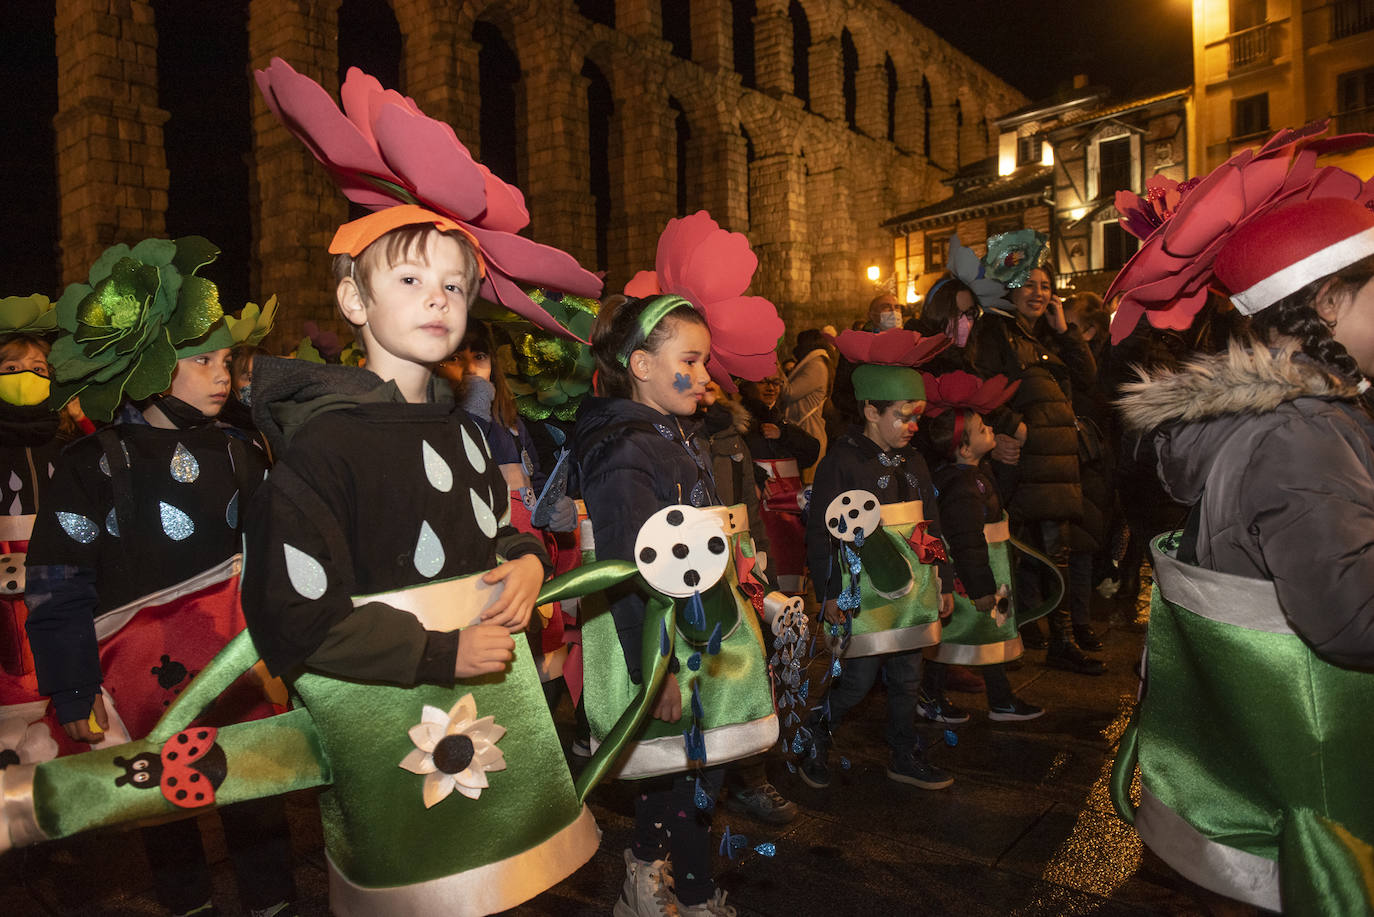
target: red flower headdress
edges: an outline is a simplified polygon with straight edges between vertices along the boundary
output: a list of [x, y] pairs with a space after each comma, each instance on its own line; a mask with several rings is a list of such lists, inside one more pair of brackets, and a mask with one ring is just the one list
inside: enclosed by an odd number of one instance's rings
[[850, 363], [914, 367], [919, 366], [950, 346], [951, 340], [944, 335], [923, 336], [916, 332], [899, 329], [891, 329], [877, 333], [847, 330], [841, 333], [836, 340], [837, 349]]
[[938, 376], [928, 373], [923, 373], [927, 399], [926, 417], [937, 416], [947, 410], [964, 409], [986, 414], [1006, 403], [1020, 387], [1020, 380], [1009, 382], [1004, 375], [996, 375], [986, 380], [965, 371], [954, 371]]
[[1337, 167], [1316, 167], [1318, 155], [1374, 144], [1374, 134], [1350, 134], [1321, 139], [1330, 122], [1318, 120], [1299, 130], [1282, 130], [1258, 150], [1244, 149], [1202, 179], [1177, 184], [1166, 179], [1151, 180], [1145, 199], [1130, 192], [1117, 192], [1116, 203], [1122, 228], [1144, 239], [1144, 244], [1119, 273], [1104, 298], [1110, 302], [1115, 295], [1123, 294], [1112, 324], [1112, 343], [1124, 341], [1144, 314], [1156, 328], [1186, 329], [1206, 302], [1215, 257], [1235, 231], [1257, 217], [1313, 198], [1342, 198], [1369, 205], [1374, 199], [1374, 179], [1367, 182]]
[[706, 319], [711, 336], [710, 374], [727, 392], [737, 390], [732, 376], [753, 381], [765, 379], [777, 369], [776, 345], [786, 329], [773, 303], [763, 297], [743, 295], [752, 280], [758, 261], [744, 235], [723, 230], [705, 210], [689, 216], [670, 220], [659, 239], [654, 271], [639, 271], [625, 287], [624, 293], [635, 298], [669, 293], [687, 299]]
[[479, 248], [486, 270], [479, 293], [558, 335], [577, 338], [528, 297], [517, 282], [587, 297], [600, 297], [602, 280], [584, 269], [567, 253], [516, 235], [530, 222], [523, 195], [474, 159], [449, 125], [426, 116], [410, 98], [383, 88], [375, 78], [351, 67], [341, 89], [342, 112], [323, 88], [276, 57], [267, 69], [256, 71], [255, 78], [269, 108], [329, 171], [349, 200], [375, 211], [401, 204], [415, 204], [456, 221]]

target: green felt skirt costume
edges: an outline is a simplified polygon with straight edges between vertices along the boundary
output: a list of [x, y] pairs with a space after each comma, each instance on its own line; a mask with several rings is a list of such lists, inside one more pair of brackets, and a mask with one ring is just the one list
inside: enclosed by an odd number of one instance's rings
[[[469, 679], [450, 687], [424, 685], [409, 688], [347, 681], [307, 672], [292, 683], [297, 707], [285, 714], [214, 730], [190, 723], [201, 709], [258, 660], [258, 652], [244, 631], [201, 672], [144, 740], [33, 765], [17, 765], [0, 770], [0, 851], [98, 827], [190, 816], [204, 809], [318, 785], [330, 876], [331, 910], [336, 914], [480, 915], [505, 910], [563, 880], [593, 855], [600, 833], [583, 800], [648, 706], [633, 704], [600, 757], [595, 757], [574, 787], [526, 641], [516, 639], [514, 663], [504, 675]], [[354, 600], [384, 602], [415, 615], [431, 630], [451, 630], [472, 621], [494, 595], [478, 574]], [[543, 587], [539, 601], [554, 601], [592, 591], [634, 575], [635, 565], [611, 563], [568, 573]], [[655, 646], [646, 651], [645, 670], [655, 686], [668, 665]], [[175, 801], [175, 792], [192, 783], [211, 797], [198, 805]]]
[[[1141, 702], [1123, 738], [1113, 774], [1113, 799], [1123, 817], [1134, 823], [1143, 841], [1180, 874], [1214, 891], [1268, 909], [1301, 914], [1374, 914], [1374, 781], [1370, 779], [1370, 755], [1374, 747], [1374, 673], [1335, 666], [1318, 657], [1288, 625], [1272, 583], [1208, 570], [1180, 562], [1173, 554], [1175, 536], [1163, 536], [1152, 545], [1155, 579], [1147, 643], [1148, 674]], [[1140, 769], [1140, 803], [1132, 807], [1129, 786], [1137, 761]]]
[[1007, 662], [1019, 658], [1024, 652], [1018, 630], [1019, 624], [1015, 599], [1012, 546], [1006, 514], [1001, 521], [984, 525], [984, 535], [988, 548], [989, 563], [997, 585], [1009, 588], [1005, 606], [991, 613], [979, 612], [969, 597], [954, 593], [954, 612], [943, 625], [939, 644], [925, 649], [926, 658], [948, 664], [965, 665], [984, 665]]
[[[854, 615], [848, 640], [826, 628], [828, 647], [834, 655], [846, 658], [904, 652], [934, 645], [940, 641], [942, 628], [939, 616], [939, 603], [942, 587], [936, 568], [920, 562], [908, 540], [924, 518], [921, 500], [881, 505], [882, 525], [855, 550], [863, 566], [858, 578], [860, 605]], [[844, 590], [851, 589], [854, 574], [847, 563], [840, 563]]]
[[[764, 641], [757, 612], [740, 591], [735, 557], [754, 554], [744, 506], [731, 507], [702, 507], [702, 511], [717, 517], [734, 547], [722, 580], [701, 594], [706, 622], [703, 628], [690, 626], [685, 611], [686, 599], [675, 600], [673, 649], [679, 668], [677, 675], [683, 694], [684, 718], [674, 724], [647, 717], [632, 741], [621, 753], [613, 774], [622, 778], [641, 778], [684, 771], [691, 767], [683, 732], [697, 724], [704, 742], [705, 763], [712, 765], [746, 757], [768, 749], [778, 740], [779, 722], [775, 711]], [[603, 596], [594, 594], [581, 602], [583, 651], [585, 662], [584, 703], [591, 730], [593, 750], [597, 749], [641, 689], [630, 680], [614, 620]], [[589, 524], [583, 524], [582, 543], [585, 558], [594, 552], [594, 535]], [[694, 683], [699, 694], [703, 716], [697, 722], [692, 713], [690, 699]], [[711, 635], [720, 626], [719, 652], [711, 654]]]

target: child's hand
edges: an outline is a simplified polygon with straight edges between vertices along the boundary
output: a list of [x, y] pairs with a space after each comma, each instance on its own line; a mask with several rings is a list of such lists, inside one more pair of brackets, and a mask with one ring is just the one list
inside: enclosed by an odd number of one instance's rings
[[667, 722], [676, 722], [682, 718], [682, 694], [676, 676], [670, 673], [664, 680], [651, 715], [656, 719]]
[[535, 555], [526, 555], [498, 566], [483, 577], [483, 582], [493, 584], [504, 581], [504, 587], [500, 595], [492, 605], [482, 613], [481, 620], [485, 623], [499, 625], [511, 632], [522, 632], [528, 624], [544, 575], [543, 566]]
[[[104, 738], [104, 732], [109, 729], [109, 722], [102, 695], [97, 693], [94, 698], [92, 709], [88, 717], [62, 724], [64, 731], [72, 740], [94, 744], [99, 744]], [[91, 716], [99, 727], [99, 731], [93, 730], [90, 725]]]
[[976, 610], [981, 613], [986, 613], [990, 612], [997, 602], [998, 596], [994, 594], [989, 594], [975, 599], [973, 603]]
[[954, 608], [954, 596], [952, 592], [947, 592], [940, 595], [939, 617], [943, 620], [947, 619], [952, 615]]
[[478, 623], [465, 629], [460, 634], [454, 677], [460, 679], [502, 672], [512, 659], [515, 646], [513, 639], [505, 628], [499, 625]]
[[835, 625], [840, 625], [844, 623], [845, 615], [840, 609], [836, 600], [832, 599], [826, 602], [823, 608], [823, 617], [829, 623]]

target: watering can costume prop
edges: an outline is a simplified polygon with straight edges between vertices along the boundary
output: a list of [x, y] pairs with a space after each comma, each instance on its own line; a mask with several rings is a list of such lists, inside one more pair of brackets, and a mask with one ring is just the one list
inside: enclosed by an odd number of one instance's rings
[[[1177, 372], [1153, 371], [1123, 388], [1122, 411], [1130, 427], [1153, 435], [1162, 478], [1172, 494], [1194, 505], [1183, 532], [1161, 537], [1151, 546], [1155, 576], [1141, 696], [1116, 758], [1112, 784], [1113, 803], [1146, 844], [1178, 872], [1211, 890], [1268, 909], [1300, 914], [1374, 913], [1374, 792], [1368, 779], [1374, 675], [1357, 641], [1374, 583], [1367, 564], [1372, 450], [1357, 401], [1368, 384], [1288, 349], [1234, 342], [1227, 353], [1197, 358]], [[1323, 138], [1325, 122], [1277, 135], [1257, 151], [1240, 152], [1208, 176], [1182, 184], [1154, 181], [1148, 199], [1118, 194], [1123, 226], [1146, 239], [1109, 291], [1126, 294], [1113, 322], [1113, 340], [1126, 338], [1143, 315], [1158, 327], [1187, 327], [1216, 282], [1244, 314], [1256, 314], [1374, 253], [1374, 184], [1335, 167], [1317, 168], [1317, 153], [1370, 142], [1369, 136]], [[1130, 791], [1138, 764], [1141, 790], [1138, 805]]]
[[[331, 873], [331, 906], [336, 914], [391, 912], [483, 914], [504, 910], [562, 880], [595, 852], [600, 834], [583, 801], [645, 719], [675, 650], [674, 600], [646, 585], [659, 574], [651, 565], [608, 560], [579, 568], [544, 585], [538, 603], [584, 597], [631, 579], [650, 591], [649, 619], [643, 651], [644, 678], [576, 783], [569, 772], [527, 646], [517, 639], [515, 660], [506, 674], [441, 685], [401, 687], [349, 681], [307, 671], [292, 681], [295, 709], [278, 716], [214, 729], [194, 724], [197, 712], [259, 660], [250, 634], [242, 633], [201, 672], [145, 739], [35, 765], [14, 765], [0, 770], [0, 787], [6, 801], [0, 826], [0, 849], [64, 837], [94, 828], [194, 815], [208, 808], [314, 786], [327, 788], [320, 801]], [[460, 627], [474, 619], [498, 591], [475, 575], [430, 583], [384, 596], [358, 596], [355, 603], [382, 600], [412, 613], [430, 628]], [[673, 544], [646, 525], [643, 541], [670, 556]]]

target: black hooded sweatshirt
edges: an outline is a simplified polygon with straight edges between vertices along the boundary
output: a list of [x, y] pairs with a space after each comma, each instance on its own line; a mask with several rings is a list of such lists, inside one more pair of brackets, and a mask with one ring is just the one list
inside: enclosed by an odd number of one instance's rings
[[354, 607], [351, 596], [381, 593], [488, 570], [499, 562], [534, 553], [548, 566], [540, 541], [509, 526], [508, 489], [479, 429], [454, 402], [447, 383], [431, 382], [429, 404], [408, 404], [397, 388], [367, 370], [261, 357], [255, 363], [253, 417], [277, 459], [272, 475], [256, 495], [247, 518], [243, 605], [254, 640], [272, 674], [290, 674], [299, 665], [337, 677], [397, 684], [453, 684], [459, 633], [427, 631], [415, 616], [376, 600]]

